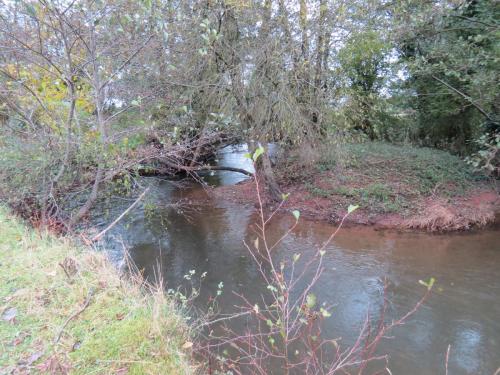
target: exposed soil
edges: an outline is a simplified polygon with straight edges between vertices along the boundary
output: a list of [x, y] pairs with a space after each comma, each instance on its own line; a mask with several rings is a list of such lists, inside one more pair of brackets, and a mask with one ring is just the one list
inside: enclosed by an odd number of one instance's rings
[[[394, 212], [389, 212], [382, 210], [371, 204], [362, 205], [344, 221], [347, 225], [369, 225], [381, 228], [412, 229], [436, 232], [445, 231], [467, 230], [476, 227], [481, 227], [495, 222], [500, 212], [500, 196], [494, 187], [486, 187], [473, 189], [460, 196], [448, 197], [437, 195], [412, 197], [410, 201], [411, 206]], [[283, 186], [283, 190], [290, 194], [280, 209], [285, 212], [299, 209], [302, 217], [310, 219], [338, 223], [346, 213], [349, 204], [358, 204], [353, 198], [342, 194], [331, 193], [326, 196], [319, 196], [310, 192], [310, 184], [302, 182], [290, 184]], [[255, 184], [251, 179], [236, 185], [216, 187], [213, 191], [214, 197], [244, 204], [258, 205]], [[328, 174], [314, 177], [316, 186], [321, 186], [325, 187]], [[265, 192], [261, 192], [267, 210], [271, 211], [277, 207], [276, 203], [269, 204], [265, 197]]]

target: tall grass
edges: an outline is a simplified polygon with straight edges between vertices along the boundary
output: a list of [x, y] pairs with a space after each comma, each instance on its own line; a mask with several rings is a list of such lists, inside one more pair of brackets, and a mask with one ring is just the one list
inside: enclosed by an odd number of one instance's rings
[[112, 374], [116, 373], [139, 374], [190, 374], [196, 370], [189, 352], [191, 332], [178, 306], [161, 289], [149, 287], [137, 277], [122, 277], [103, 255], [74, 245], [66, 238], [56, 238], [49, 234], [37, 232], [29, 229], [0, 206], [0, 334], [0, 373], [23, 372], [92, 374]]

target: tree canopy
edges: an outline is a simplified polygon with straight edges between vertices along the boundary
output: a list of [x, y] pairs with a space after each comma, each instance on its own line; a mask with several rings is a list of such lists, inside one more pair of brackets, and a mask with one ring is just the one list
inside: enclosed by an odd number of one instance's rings
[[[40, 212], [42, 217], [63, 216], [73, 225], [87, 214], [105, 184], [138, 173], [174, 173], [203, 165], [208, 146], [235, 139], [256, 146], [278, 141], [284, 148], [313, 145], [326, 139], [379, 139], [439, 147], [466, 156], [475, 166], [498, 174], [499, 112], [498, 74], [499, 52], [499, 2], [492, 0], [408, 0], [395, 2], [386, 0], [178, 0], [108, 1], [22, 0], [0, 3], [0, 140], [3, 151], [1, 161], [5, 176], [17, 175], [2, 188]], [[267, 153], [263, 154], [259, 171], [276, 196], [280, 194]], [[74, 197], [84, 195], [84, 204], [77, 210], [70, 203]]]

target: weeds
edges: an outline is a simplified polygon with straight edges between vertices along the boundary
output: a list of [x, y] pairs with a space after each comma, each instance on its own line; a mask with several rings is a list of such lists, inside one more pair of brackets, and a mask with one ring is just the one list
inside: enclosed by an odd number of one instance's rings
[[344, 145], [345, 153], [350, 156], [344, 163], [345, 168], [360, 169], [362, 173], [374, 178], [386, 178], [390, 175], [397, 175], [398, 179], [408, 183], [420, 194], [427, 195], [433, 193], [438, 189], [444, 193], [452, 195], [461, 194], [475, 182], [480, 176], [474, 175], [473, 170], [461, 159], [444, 151], [427, 148], [419, 148], [406, 145], [400, 146], [379, 142], [368, 142], [370, 143], [352, 144]]

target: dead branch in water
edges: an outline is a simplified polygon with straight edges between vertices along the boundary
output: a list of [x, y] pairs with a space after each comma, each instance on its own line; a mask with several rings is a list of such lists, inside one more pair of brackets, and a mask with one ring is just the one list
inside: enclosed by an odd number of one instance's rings
[[228, 171], [240, 173], [252, 177], [253, 173], [248, 171], [244, 169], [232, 167], [221, 166], [217, 166], [205, 165], [206, 166], [194, 167], [182, 167], [182, 170], [188, 172], [209, 171]]
[[150, 189], [150, 188], [145, 189], [136, 200], [121, 214], [108, 226], [103, 230], [93, 237], [91, 241], [94, 242], [101, 238], [102, 236], [114, 226], [129, 212], [138, 204]]
[[161, 136], [152, 137], [148, 145], [141, 148], [138, 152], [140, 159], [138, 173], [143, 176], [169, 176], [181, 173], [192, 173], [206, 171], [227, 171], [239, 173], [252, 177], [253, 173], [241, 168], [225, 166], [208, 165], [207, 161], [214, 156], [218, 148], [222, 146], [234, 143], [235, 139], [220, 132], [215, 132], [211, 133], [205, 133], [199, 137], [186, 139], [182, 142], [175, 144], [163, 144], [161, 141]]

